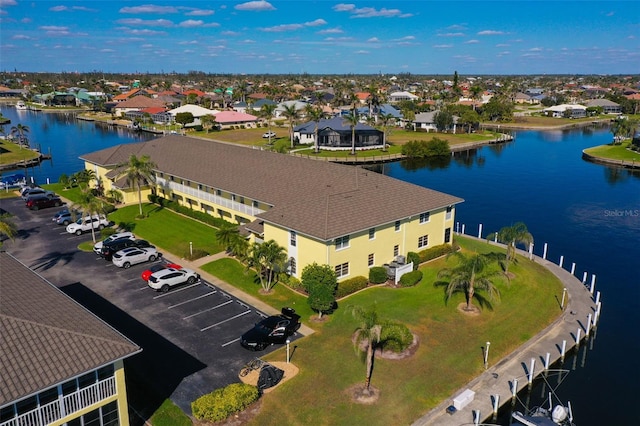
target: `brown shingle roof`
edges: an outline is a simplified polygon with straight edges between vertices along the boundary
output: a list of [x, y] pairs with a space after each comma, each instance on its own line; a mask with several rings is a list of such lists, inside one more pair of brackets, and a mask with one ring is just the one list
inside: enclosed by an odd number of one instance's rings
[[313, 160], [206, 140], [175, 135], [171, 135], [150, 141], [123, 145], [84, 155], [82, 159], [103, 166], [115, 165], [126, 161], [131, 154], [148, 155], [158, 166], [158, 170], [171, 175], [269, 204], [275, 207], [259, 215], [262, 220], [295, 230], [300, 233], [325, 240], [389, 223], [425, 212], [463, 202], [460, 198], [402, 181], [360, 168]]
[[150, 98], [142, 95], [138, 95], [128, 99], [128, 100], [118, 103], [114, 108], [139, 108], [164, 107], [165, 105], [162, 100]]
[[0, 375], [2, 383], [0, 387], [0, 406], [92, 370], [139, 352], [140, 348], [73, 300], [8, 254], [0, 251]]

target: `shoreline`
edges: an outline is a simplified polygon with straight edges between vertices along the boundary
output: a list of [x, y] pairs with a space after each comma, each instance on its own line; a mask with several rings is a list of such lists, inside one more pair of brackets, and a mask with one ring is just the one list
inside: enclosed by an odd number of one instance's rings
[[599, 164], [607, 166], [612, 166], [621, 168], [625, 169], [629, 169], [633, 170], [640, 169], [640, 161], [636, 162], [635, 160], [619, 160], [602, 157], [589, 154], [585, 152], [588, 148], [582, 151], [582, 156], [583, 160], [591, 162], [595, 164]]

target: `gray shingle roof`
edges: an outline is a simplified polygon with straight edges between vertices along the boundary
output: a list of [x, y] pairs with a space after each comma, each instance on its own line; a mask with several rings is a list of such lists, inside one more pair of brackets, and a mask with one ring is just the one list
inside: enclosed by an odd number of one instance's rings
[[122, 163], [132, 154], [149, 156], [158, 166], [158, 170], [171, 175], [269, 204], [275, 207], [257, 216], [262, 220], [273, 223], [322, 240], [327, 240], [343, 235], [393, 222], [400, 219], [462, 202], [460, 198], [402, 181], [357, 167], [348, 166], [308, 159], [206, 140], [175, 135], [171, 135], [149, 141], [123, 145], [84, 155], [82, 159], [102, 166]]
[[0, 361], [0, 406], [69, 379], [139, 352], [140, 348], [30, 269], [5, 252], [0, 252]]

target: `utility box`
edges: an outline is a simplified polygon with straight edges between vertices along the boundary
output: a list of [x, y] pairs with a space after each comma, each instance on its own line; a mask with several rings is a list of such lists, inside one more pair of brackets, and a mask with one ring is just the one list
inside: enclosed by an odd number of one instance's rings
[[473, 401], [475, 396], [475, 392], [469, 389], [467, 389], [453, 399], [453, 406], [458, 410], [460, 410], [466, 406]]

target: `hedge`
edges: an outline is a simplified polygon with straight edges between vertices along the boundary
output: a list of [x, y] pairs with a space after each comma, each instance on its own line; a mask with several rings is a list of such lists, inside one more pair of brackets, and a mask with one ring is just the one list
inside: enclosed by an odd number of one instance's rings
[[442, 245], [435, 246], [425, 250], [419, 252], [418, 254], [420, 262], [421, 263], [431, 260], [450, 253], [457, 250], [457, 245], [442, 244]]
[[416, 270], [403, 274], [400, 279], [399, 283], [401, 287], [410, 287], [416, 285], [422, 278], [423, 274], [421, 270]]
[[336, 298], [338, 299], [354, 293], [359, 290], [366, 288], [368, 285], [368, 279], [363, 276], [356, 276], [356, 277], [342, 281], [338, 283], [338, 287], [336, 293]]
[[195, 400], [191, 405], [193, 415], [198, 419], [212, 422], [221, 421], [238, 412], [243, 410], [259, 398], [258, 387], [243, 383], [234, 383], [222, 388], [218, 389]]
[[417, 270], [421, 262], [420, 257], [417, 252], [408, 252], [407, 255], [407, 263], [409, 263], [413, 262], [413, 270]]
[[385, 324], [384, 324], [381, 330], [381, 336], [380, 340], [382, 343], [382, 349], [399, 353], [407, 349], [413, 342], [413, 335], [405, 324], [394, 322], [390, 322]]
[[369, 281], [373, 284], [381, 284], [386, 282], [388, 278], [386, 269], [381, 266], [376, 266], [369, 269]]

